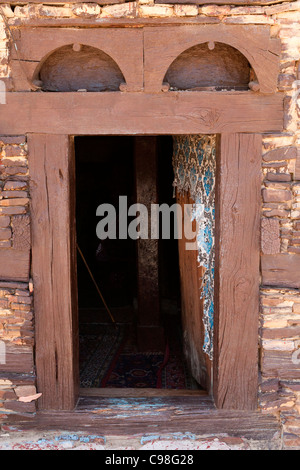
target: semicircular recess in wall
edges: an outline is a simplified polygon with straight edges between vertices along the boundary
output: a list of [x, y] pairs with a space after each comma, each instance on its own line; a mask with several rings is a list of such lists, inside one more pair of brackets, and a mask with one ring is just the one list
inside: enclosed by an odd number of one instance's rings
[[179, 55], [171, 64], [164, 78], [164, 83], [168, 83], [171, 91], [183, 90], [198, 91], [210, 90], [214, 91], [231, 90], [249, 90], [249, 83], [253, 78], [253, 72], [249, 63], [245, 56], [236, 49], [228, 45], [221, 43], [210, 42], [197, 45], [188, 49]]
[[119, 67], [111, 57], [102, 51], [96, 48], [84, 45], [67, 45], [58, 49], [49, 56], [43, 63], [36, 78], [40, 81], [40, 84], [43, 91], [60, 92], [67, 92], [82, 91], [93, 92], [118, 91], [121, 83], [125, 82], [124, 77]]

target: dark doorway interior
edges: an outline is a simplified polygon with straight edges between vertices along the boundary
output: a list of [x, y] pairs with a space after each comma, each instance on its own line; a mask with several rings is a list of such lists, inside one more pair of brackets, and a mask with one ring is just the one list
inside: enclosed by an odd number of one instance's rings
[[[155, 340], [155, 329], [150, 328], [146, 349], [141, 347], [138, 336], [140, 322], [151, 326], [151, 318], [143, 318], [143, 298], [139, 293], [139, 277], [141, 273], [139, 258], [138, 241], [129, 238], [112, 240], [99, 240], [96, 234], [96, 226], [100, 219], [96, 214], [97, 207], [101, 204], [112, 204], [117, 210], [118, 216], [119, 196], [127, 196], [128, 206], [137, 202], [136, 161], [135, 157], [137, 138], [133, 136], [75, 137], [76, 175], [76, 209], [77, 241], [93, 276], [115, 320], [114, 324], [102, 301], [83, 260], [79, 253], [77, 267], [79, 314], [80, 360], [81, 388], [158, 388], [191, 389], [199, 388], [189, 373], [184, 358], [182, 347], [180, 283], [178, 251], [178, 241], [171, 236], [171, 240], [158, 240], [157, 260], [159, 285], [159, 325], [163, 332], [163, 342], [158, 349]], [[173, 149], [172, 136], [156, 137], [156, 181], [159, 203], [174, 204], [173, 187], [172, 153]], [[157, 316], [157, 312], [150, 312], [145, 316], [153, 317]], [[149, 145], [153, 145], [153, 138], [149, 138]], [[143, 138], [147, 146], [147, 138]]]

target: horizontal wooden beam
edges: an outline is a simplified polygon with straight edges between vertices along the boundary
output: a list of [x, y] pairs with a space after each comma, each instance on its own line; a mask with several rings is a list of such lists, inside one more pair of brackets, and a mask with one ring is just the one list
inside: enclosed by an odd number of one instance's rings
[[281, 254], [267, 255], [263, 255], [261, 258], [262, 282], [263, 286], [283, 287], [290, 288], [300, 288], [300, 254], [291, 254], [279, 253]]
[[184, 91], [152, 94], [115, 92], [97, 93], [76, 92], [72, 93], [32, 93], [28, 92], [6, 93], [6, 104], [0, 105], [0, 135], [35, 133], [77, 135], [127, 135], [134, 134], [147, 135], [240, 132], [255, 133], [281, 131], [283, 127], [283, 95], [261, 95], [250, 92], [188, 92]]
[[190, 25], [205, 24], [218, 24], [222, 22], [219, 17], [200, 16], [196, 17], [177, 17], [156, 18], [152, 17], [129, 18], [114, 18], [110, 17], [96, 18], [74, 17], [70, 18], [47, 18], [43, 17], [39, 18], [21, 18], [17, 17], [9, 18], [8, 22], [11, 27], [17, 27], [22, 26], [23, 29], [28, 28], [28, 29], [42, 27], [75, 27], [104, 28], [114, 27], [123, 28], [128, 27], [141, 28], [149, 26], [183, 25], [190, 24]]

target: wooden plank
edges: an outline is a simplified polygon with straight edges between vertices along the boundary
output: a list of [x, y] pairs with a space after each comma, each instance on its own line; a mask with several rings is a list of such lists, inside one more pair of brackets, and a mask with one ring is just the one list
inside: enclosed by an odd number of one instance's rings
[[280, 379], [289, 379], [300, 380], [300, 366], [299, 361], [297, 355], [297, 360], [293, 359], [293, 351], [266, 350], [264, 350], [262, 355], [261, 366], [261, 370], [264, 377], [280, 377]]
[[262, 284], [265, 286], [272, 286], [294, 288], [300, 288], [300, 254], [291, 254], [279, 253], [274, 255], [268, 254], [262, 255], [261, 261], [262, 277]]
[[182, 28], [168, 26], [162, 29], [153, 27], [145, 28], [144, 37], [144, 84], [146, 92], [157, 92], [161, 91], [165, 74], [172, 63], [180, 54], [194, 46], [204, 43], [215, 42], [226, 44], [236, 49], [245, 56], [253, 68], [255, 72], [260, 85], [260, 91], [264, 93], [275, 93], [277, 89], [277, 80], [279, 69], [280, 41], [276, 39], [270, 39], [270, 26], [263, 27], [255, 25], [228, 25], [221, 24], [217, 25], [208, 25], [204, 28], [201, 26], [186, 26]]
[[98, 18], [94, 21], [89, 18], [80, 17], [64, 18], [47, 18], [43, 17], [29, 18], [24, 18], [14, 17], [8, 19], [8, 24], [12, 27], [32, 28], [57, 27], [70, 27], [68, 28], [76, 27], [103, 28], [115, 27], [122, 28], [132, 27], [137, 28], [142, 28], [150, 25], [152, 26], [163, 27], [167, 25], [196, 25], [219, 24], [221, 20], [217, 17], [200, 16], [194, 17], [175, 17], [144, 17], [134, 18], [130, 17], [118, 18], [108, 17]]
[[257, 412], [217, 410], [210, 399], [204, 397], [136, 398], [128, 399], [96, 398], [92, 401], [90, 397], [84, 397], [79, 400], [78, 406], [74, 412], [43, 412], [31, 419], [11, 416], [7, 424], [15, 425], [19, 430], [32, 429], [36, 430], [71, 430], [91, 432], [107, 436], [139, 436], [149, 434], [159, 435], [163, 433], [190, 432], [198, 436], [217, 435], [225, 434], [229, 436], [242, 437], [256, 441], [265, 440], [270, 446], [276, 442], [280, 425], [275, 416], [262, 414]]
[[257, 345], [258, 329], [260, 275], [259, 270], [260, 244], [260, 211], [261, 197], [260, 193], [261, 179], [261, 136], [245, 134], [222, 134], [219, 142], [216, 202], [216, 292], [214, 360], [214, 396], [218, 407], [229, 409], [257, 409], [258, 365], [258, 349]]
[[77, 313], [77, 308], [72, 290], [72, 281], [74, 262], [74, 221], [70, 211], [71, 200], [70, 186], [74, 186], [73, 177], [70, 144], [68, 136], [56, 135], [33, 135], [29, 134], [28, 139], [30, 180], [32, 224], [32, 268], [35, 291], [34, 301], [36, 336], [36, 362], [38, 391], [42, 393], [42, 397], [38, 404], [43, 409], [73, 409], [77, 398], [78, 376], [78, 364], [76, 352], [78, 346], [75, 340], [78, 330], [76, 321]]
[[[159, 268], [158, 262], [159, 260], [159, 243], [158, 239], [152, 239], [148, 230], [148, 239], [139, 238], [137, 242], [138, 302], [138, 346], [140, 351], [149, 351], [153, 350], [164, 351], [165, 343], [160, 307]], [[136, 137], [135, 142], [134, 154], [135, 164], [135, 182], [136, 202], [145, 206], [148, 212], [148, 229], [151, 227], [151, 204], [158, 204], [157, 158], [157, 141], [156, 137]]]
[[[212, 392], [211, 387], [211, 374], [212, 364], [207, 355], [203, 352], [204, 336], [203, 311], [203, 301], [200, 297], [201, 293], [201, 278], [203, 275], [203, 268], [199, 267], [197, 250], [186, 250], [186, 243], [189, 241], [185, 238], [184, 225], [184, 221], [181, 219], [182, 227], [182, 238], [178, 240], [179, 250], [180, 281], [181, 285], [182, 311], [183, 334], [184, 342], [184, 352], [186, 360], [193, 376], [202, 387], [210, 393]], [[189, 194], [177, 194], [177, 201], [181, 206], [184, 215], [184, 204], [194, 204], [194, 201], [190, 198]], [[196, 231], [196, 222], [194, 222], [191, 230]]]
[[21, 93], [7, 93], [7, 105], [1, 105], [0, 124], [0, 133], [9, 135], [29, 133], [95, 135], [132, 135], [140, 134], [147, 135], [237, 132], [266, 132], [281, 131], [283, 127], [283, 98], [280, 94], [272, 96], [257, 95], [251, 92], [224, 92], [220, 93], [198, 92], [173, 92], [157, 94], [111, 92], [101, 93]]
[[34, 372], [33, 352], [33, 348], [29, 346], [13, 344], [13, 343], [6, 342], [5, 360], [5, 364], [0, 363], [0, 371], [3, 372], [16, 373], [20, 373], [25, 374]]
[[11, 281], [19, 281], [26, 282], [29, 280], [30, 268], [30, 254], [29, 250], [8, 248], [0, 248], [0, 280]]

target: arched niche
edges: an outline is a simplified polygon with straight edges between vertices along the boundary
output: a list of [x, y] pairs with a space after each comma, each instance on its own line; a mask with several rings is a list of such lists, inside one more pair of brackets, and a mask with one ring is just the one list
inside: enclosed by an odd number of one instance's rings
[[220, 90], [245, 90], [249, 89], [249, 82], [254, 79], [254, 73], [247, 58], [239, 51], [235, 48], [229, 45], [218, 42], [209, 42], [196, 45], [182, 52], [171, 64], [164, 78], [164, 83], [170, 84], [170, 90]]
[[145, 65], [144, 72], [144, 91], [151, 93], [158, 93], [169, 90], [163, 83], [164, 78], [175, 60], [187, 51], [201, 44], [208, 49], [219, 44], [226, 45], [238, 51], [249, 63], [256, 76], [250, 78], [250, 90], [265, 94], [276, 94], [279, 69], [280, 47], [280, 41], [270, 37], [270, 27], [251, 25], [238, 25], [230, 26], [226, 24], [217, 24], [215, 25], [194, 25], [178, 27], [169, 27], [163, 28], [159, 27], [147, 28], [144, 33], [144, 61]]
[[41, 63], [34, 76], [34, 82], [38, 84], [43, 91], [60, 92], [74, 92], [80, 90], [85, 90], [89, 92], [118, 91], [121, 84], [125, 82], [124, 76], [116, 62], [107, 54], [99, 49], [90, 46], [77, 44], [70, 44], [57, 49], [46, 57]]

